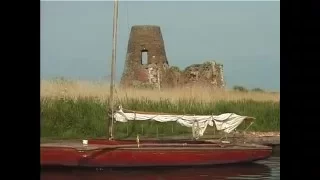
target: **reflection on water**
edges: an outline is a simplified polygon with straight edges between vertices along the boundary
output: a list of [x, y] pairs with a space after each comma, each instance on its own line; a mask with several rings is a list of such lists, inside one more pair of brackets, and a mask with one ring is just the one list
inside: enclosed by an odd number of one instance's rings
[[250, 164], [234, 165], [228, 165], [209, 167], [178, 168], [164, 168], [124, 169], [118, 169], [88, 170], [57, 169], [43, 170], [41, 173], [41, 180], [84, 180], [88, 179], [93, 180], [105, 180], [109, 179], [116, 180], [159, 180], [194, 179], [198, 180], [221, 179], [280, 179], [280, 157], [272, 157], [265, 160]]

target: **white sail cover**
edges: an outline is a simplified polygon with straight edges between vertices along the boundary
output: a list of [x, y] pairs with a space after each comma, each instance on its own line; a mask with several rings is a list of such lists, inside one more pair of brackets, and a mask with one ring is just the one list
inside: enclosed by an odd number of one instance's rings
[[248, 117], [246, 116], [242, 116], [232, 113], [226, 113], [219, 115], [193, 115], [195, 116], [189, 115], [163, 115], [151, 114], [129, 113], [124, 113], [122, 109], [116, 111], [114, 115], [115, 120], [119, 122], [138, 121], [152, 120], [160, 122], [176, 122], [183, 126], [192, 128], [197, 131], [198, 136], [203, 136], [204, 133], [208, 125], [211, 126], [215, 125], [218, 131], [221, 130], [227, 133], [229, 133], [235, 129]]

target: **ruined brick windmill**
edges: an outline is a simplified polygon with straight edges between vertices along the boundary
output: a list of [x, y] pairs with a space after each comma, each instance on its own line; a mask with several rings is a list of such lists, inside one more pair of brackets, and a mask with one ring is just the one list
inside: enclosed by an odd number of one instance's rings
[[134, 87], [163, 88], [181, 87], [193, 85], [200, 86], [224, 88], [223, 69], [222, 65], [214, 62], [206, 62], [202, 64], [196, 64], [188, 66], [184, 71], [177, 70], [175, 67], [170, 67], [166, 55], [165, 46], [160, 27], [153, 25], [136, 25], [131, 28], [130, 36], [128, 42], [127, 53], [124, 70], [120, 83], [122, 87], [126, 88], [129, 87]]
[[162, 35], [161, 30], [159, 26], [151, 25], [136, 25], [131, 28], [130, 36], [128, 43], [127, 53], [124, 71], [121, 80], [121, 85], [124, 87], [152, 86], [160, 88], [161, 80], [163, 79], [162, 75], [164, 71], [169, 68], [168, 61], [166, 55], [164, 41]]

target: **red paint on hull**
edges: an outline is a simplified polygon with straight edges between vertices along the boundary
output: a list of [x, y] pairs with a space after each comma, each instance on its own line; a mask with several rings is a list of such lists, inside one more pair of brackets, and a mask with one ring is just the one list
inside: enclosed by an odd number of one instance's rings
[[41, 147], [41, 165], [55, 165], [72, 166], [95, 167], [123, 167], [146, 166], [173, 166], [196, 165], [209, 165], [235, 163], [248, 162], [264, 159], [269, 157], [272, 152], [272, 148], [261, 146], [256, 147], [244, 146], [238, 146], [228, 145], [228, 147], [220, 147], [219, 145], [211, 143], [201, 144], [193, 144], [188, 142], [188, 144], [180, 144], [169, 145], [171, 144], [158, 143], [155, 141], [147, 141], [148, 145], [141, 144], [139, 148], [137, 146], [133, 141], [106, 141], [97, 140], [88, 142], [91, 149], [85, 150], [79, 146], [74, 148], [63, 146], [54, 145]]
[[81, 154], [77, 151], [71, 148], [41, 148], [41, 165], [46, 165], [59, 164], [69, 166], [77, 166], [79, 163], [79, 159], [83, 158], [82, 157]]
[[168, 166], [197, 165], [206, 165], [221, 164], [239, 162], [245, 162], [264, 158], [270, 152], [266, 151], [249, 150], [245, 151], [238, 150], [226, 151], [210, 151], [202, 152], [201, 150], [197, 151], [196, 150], [187, 152], [183, 151], [163, 151], [159, 150], [153, 151], [138, 151], [122, 150], [118, 151], [109, 152], [88, 161], [88, 166]]

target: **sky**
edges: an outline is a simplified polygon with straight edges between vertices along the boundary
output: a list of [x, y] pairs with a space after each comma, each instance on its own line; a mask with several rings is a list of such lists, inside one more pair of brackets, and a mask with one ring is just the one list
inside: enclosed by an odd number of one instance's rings
[[[280, 91], [280, 1], [205, 1], [201, 2], [193, 1], [156, 1], [152, 2], [134, 1], [119, 1], [119, 10], [116, 75], [117, 82], [120, 80], [124, 66], [130, 29], [134, 25], [160, 25], [165, 45], [166, 53], [170, 66], [178, 66], [181, 70], [192, 64], [199, 64], [211, 60], [224, 65], [224, 76], [228, 89], [238, 84], [249, 89], [258, 88], [274, 91]], [[106, 80], [110, 79], [111, 69], [113, 18], [113, 1], [41, 1], [41, 24], [40, 47], [41, 79], [49, 79], [60, 77], [77, 80]]]

